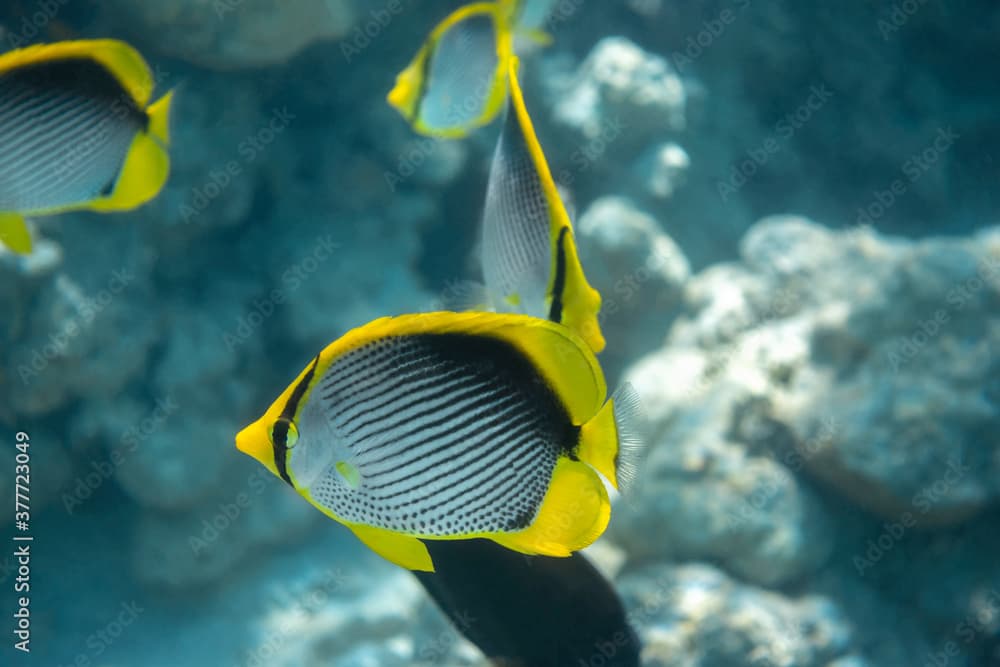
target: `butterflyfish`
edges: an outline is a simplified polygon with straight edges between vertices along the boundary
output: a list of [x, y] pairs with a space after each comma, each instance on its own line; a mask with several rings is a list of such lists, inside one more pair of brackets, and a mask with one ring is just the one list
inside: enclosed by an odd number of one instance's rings
[[387, 96], [388, 103], [398, 110], [417, 132], [431, 136], [458, 138], [492, 121], [502, 108], [507, 89], [508, 60], [512, 52], [512, 35], [510, 23], [511, 3], [505, 2], [474, 2], [457, 9], [436, 26], [409, 65], [398, 75], [394, 86]]
[[76, 210], [117, 211], [130, 210], [157, 196], [169, 173], [168, 138], [169, 93], [150, 105], [154, 84], [152, 73], [141, 55], [129, 45], [115, 40], [81, 40], [33, 46], [0, 54], [0, 240], [17, 253], [31, 252], [31, 239], [25, 224], [25, 216], [41, 216]]
[[494, 309], [515, 311], [562, 323], [577, 332], [596, 354], [603, 350], [605, 343], [598, 319], [602, 297], [587, 282], [578, 255], [570, 219], [535, 133], [518, 81], [518, 62], [515, 56], [509, 64], [510, 93], [504, 122], [491, 164], [482, 223], [481, 260], [486, 298]]
[[381, 318], [347, 333], [318, 354], [260, 418], [237, 434], [236, 447], [259, 461], [323, 513], [348, 527], [367, 546], [393, 563], [415, 571], [435, 571], [425, 540], [487, 539], [521, 554], [566, 557], [596, 540], [605, 530], [612, 508], [601, 476], [618, 489], [633, 476], [640, 443], [635, 426], [639, 408], [635, 393], [627, 383], [609, 399], [603, 374], [591, 348], [567, 327], [521, 314], [437, 312]]

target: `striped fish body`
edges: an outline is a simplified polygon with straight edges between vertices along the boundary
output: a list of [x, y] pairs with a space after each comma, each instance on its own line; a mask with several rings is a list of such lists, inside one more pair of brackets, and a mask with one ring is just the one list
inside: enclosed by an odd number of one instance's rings
[[406, 118], [417, 132], [432, 136], [456, 138], [492, 121], [500, 111], [506, 91], [507, 64], [511, 51], [512, 38], [507, 18], [510, 10], [505, 3], [481, 2], [461, 7], [437, 25], [413, 60], [397, 77], [396, 84], [387, 97], [388, 102]]
[[393, 562], [417, 571], [434, 569], [422, 540], [487, 538], [520, 552], [564, 557], [594, 541], [606, 527], [611, 506], [597, 470], [615, 482], [618, 438], [601, 371], [589, 347], [566, 328], [534, 317], [488, 313], [434, 313], [381, 319], [351, 332], [325, 349], [259, 420], [237, 435], [237, 447], [258, 459], [323, 512], [351, 528], [368, 545]]
[[496, 308], [516, 311], [562, 323], [577, 331], [597, 353], [603, 349], [604, 343], [597, 316], [600, 308], [600, 295], [588, 284], [578, 257], [570, 220], [534, 131], [517, 78], [517, 58], [510, 60], [508, 108], [491, 167], [482, 224], [481, 262], [486, 290]]
[[167, 177], [168, 163], [166, 152], [169, 95], [146, 109], [152, 89], [151, 73], [140, 55], [125, 44], [110, 39], [41, 45], [0, 55], [0, 215], [16, 222], [17, 216], [50, 214], [79, 209], [126, 210], [154, 197]]
[[110, 72], [91, 59], [66, 59], [31, 64], [0, 75], [0, 210], [31, 212], [62, 208], [108, 196], [113, 190], [134, 136], [148, 126], [148, 119]]

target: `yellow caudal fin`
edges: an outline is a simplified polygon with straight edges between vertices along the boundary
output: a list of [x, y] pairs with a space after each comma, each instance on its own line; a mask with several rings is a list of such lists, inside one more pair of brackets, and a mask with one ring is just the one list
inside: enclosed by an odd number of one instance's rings
[[643, 422], [641, 402], [637, 393], [630, 383], [624, 383], [605, 404], [595, 417], [582, 426], [578, 454], [579, 458], [601, 473], [619, 491], [626, 492], [636, 475], [640, 458], [644, 449], [643, 439], [640, 433]]
[[32, 249], [32, 240], [24, 217], [16, 213], [0, 213], [0, 245], [5, 246], [15, 253], [20, 254], [29, 254]]
[[425, 545], [417, 538], [401, 534], [385, 529], [359, 524], [348, 524], [348, 528], [367, 546], [373, 551], [387, 560], [405, 569], [428, 572], [434, 572], [433, 563]]
[[141, 132], [135, 137], [113, 191], [108, 197], [95, 200], [88, 208], [99, 211], [121, 211], [133, 209], [155, 197], [163, 187], [169, 174], [169, 157], [164, 146], [147, 133]]
[[591, 544], [604, 532], [610, 518], [610, 502], [603, 484], [593, 469], [581, 462], [562, 457], [557, 462], [549, 488], [534, 520], [528, 528], [515, 532], [488, 535], [490, 539], [512, 550], [527, 554], [565, 557]]
[[170, 106], [172, 101], [173, 91], [170, 91], [149, 107], [146, 112], [149, 118], [149, 124], [148, 133], [155, 137], [166, 148], [169, 144]]

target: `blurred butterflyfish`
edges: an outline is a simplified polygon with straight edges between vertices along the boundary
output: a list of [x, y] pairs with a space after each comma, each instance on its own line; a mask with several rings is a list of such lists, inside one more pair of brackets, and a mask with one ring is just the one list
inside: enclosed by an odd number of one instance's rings
[[32, 243], [23, 217], [49, 215], [73, 210], [120, 211], [132, 209], [155, 197], [167, 179], [170, 164], [167, 152], [170, 93], [150, 105], [154, 84], [152, 73], [141, 55], [129, 45], [115, 40], [83, 40], [32, 46], [0, 55], [0, 240], [17, 253], [30, 253]]
[[458, 138], [492, 121], [502, 108], [507, 86], [507, 62], [511, 54], [512, 40], [509, 18], [511, 10], [509, 2], [478, 2], [460, 7], [435, 27], [410, 64], [399, 75], [386, 100], [420, 133], [432, 136]]

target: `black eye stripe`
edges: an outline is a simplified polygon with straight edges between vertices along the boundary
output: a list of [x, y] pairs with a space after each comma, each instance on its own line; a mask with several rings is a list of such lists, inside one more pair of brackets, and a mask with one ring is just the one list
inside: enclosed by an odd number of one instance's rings
[[287, 436], [290, 425], [292, 424], [300, 402], [311, 382], [319, 361], [319, 356], [317, 356], [307, 372], [295, 387], [279, 418], [275, 422], [272, 428], [272, 444], [274, 452], [275, 466], [281, 478], [290, 485], [294, 486], [287, 471]]

